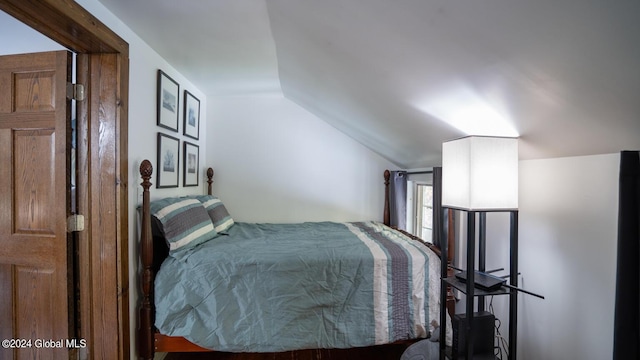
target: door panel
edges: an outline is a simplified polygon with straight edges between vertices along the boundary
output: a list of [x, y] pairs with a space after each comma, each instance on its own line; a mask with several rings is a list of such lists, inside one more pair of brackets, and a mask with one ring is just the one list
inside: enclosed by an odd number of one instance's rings
[[51, 111], [55, 111], [55, 77], [56, 73], [53, 71], [42, 71], [38, 72], [14, 73], [13, 79], [14, 107], [13, 112]]
[[[71, 78], [71, 54], [65, 51], [5, 56], [0, 57], [0, 165], [0, 332], [2, 339], [18, 339], [31, 340], [30, 346], [11, 349], [0, 348], [0, 358], [28, 359], [61, 359], [70, 357], [64, 341], [70, 338], [69, 315], [69, 296], [72, 292], [68, 285], [70, 260], [68, 256], [68, 239], [66, 229], [66, 218], [69, 212], [69, 160], [70, 103], [66, 98], [66, 86]], [[41, 347], [36, 340], [63, 340], [63, 348]]]
[[55, 162], [55, 158], [41, 155], [50, 151], [55, 145], [55, 129], [42, 129], [38, 130], [13, 130], [13, 148], [14, 166], [13, 170], [14, 180], [14, 211], [13, 216], [15, 229], [14, 234], [30, 234], [55, 235], [55, 221], [49, 214], [49, 204], [55, 204], [56, 193], [49, 191], [50, 186], [55, 180], [55, 170], [52, 166]]

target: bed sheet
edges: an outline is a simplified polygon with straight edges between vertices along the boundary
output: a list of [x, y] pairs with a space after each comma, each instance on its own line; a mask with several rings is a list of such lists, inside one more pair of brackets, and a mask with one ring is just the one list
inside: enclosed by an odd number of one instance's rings
[[155, 282], [156, 327], [165, 335], [182, 336], [203, 347], [221, 351], [240, 352], [275, 352], [313, 348], [348, 348], [389, 343], [401, 340], [427, 337], [431, 319], [439, 320], [439, 283], [440, 259], [427, 247], [380, 223], [374, 222], [358, 222], [346, 223], [321, 222], [292, 224], [267, 224], [237, 223], [224, 235], [208, 241], [178, 257], [168, 256], [157, 275]]

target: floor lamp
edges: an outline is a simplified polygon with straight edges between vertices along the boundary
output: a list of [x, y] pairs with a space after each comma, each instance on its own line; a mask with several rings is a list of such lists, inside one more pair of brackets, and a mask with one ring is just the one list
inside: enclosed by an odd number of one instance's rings
[[[485, 226], [486, 212], [509, 212], [511, 217], [511, 227], [510, 236], [511, 248], [510, 271], [510, 286], [517, 287], [518, 249], [517, 243], [518, 229], [518, 138], [470, 136], [443, 143], [442, 188], [442, 207], [446, 208], [465, 211], [467, 215], [467, 276], [465, 293], [467, 294], [466, 311], [467, 318], [466, 339], [467, 343], [466, 354], [469, 360], [473, 355], [473, 315], [474, 311], [475, 241], [475, 223], [476, 213], [480, 213], [479, 256], [478, 271], [485, 272]], [[509, 359], [515, 359], [517, 319], [517, 301], [516, 292], [511, 289], [509, 307], [510, 324], [509, 329]], [[442, 270], [443, 279], [447, 277], [448, 270], [444, 264]], [[480, 310], [484, 310], [483, 296], [478, 301]]]

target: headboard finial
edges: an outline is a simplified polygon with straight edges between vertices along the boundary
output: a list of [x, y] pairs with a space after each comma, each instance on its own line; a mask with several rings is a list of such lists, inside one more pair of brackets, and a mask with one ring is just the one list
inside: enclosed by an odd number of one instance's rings
[[153, 171], [153, 167], [150, 161], [146, 159], [141, 162], [140, 169], [140, 173], [142, 178], [146, 180], [150, 179], [152, 175]]
[[388, 169], [384, 171], [384, 183], [385, 187], [384, 204], [383, 219], [383, 223], [388, 226], [390, 226], [390, 207], [389, 190], [390, 178], [391, 174], [389, 170]]
[[207, 175], [208, 191], [207, 190], [208, 195], [212, 195], [212, 187], [214, 172], [213, 168], [209, 167], [207, 170], [206, 175]]

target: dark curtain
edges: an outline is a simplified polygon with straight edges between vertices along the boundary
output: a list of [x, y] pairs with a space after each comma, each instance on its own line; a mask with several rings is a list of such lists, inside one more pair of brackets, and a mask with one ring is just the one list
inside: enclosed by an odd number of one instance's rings
[[407, 201], [406, 202], [407, 194], [407, 175], [406, 171], [392, 171], [390, 181], [390, 225], [406, 231], [406, 227]]
[[442, 232], [443, 226], [445, 229], [447, 225], [445, 221], [447, 220], [445, 214], [443, 214], [442, 205], [442, 167], [434, 167], [433, 170], [433, 224], [432, 239], [433, 243], [436, 247], [441, 248], [442, 238]]
[[617, 275], [615, 307], [614, 342], [613, 359], [640, 359], [640, 333], [639, 329], [640, 317], [640, 298], [639, 294], [640, 284], [640, 209], [640, 157], [638, 151], [622, 151], [621, 155], [619, 188]]

